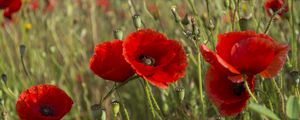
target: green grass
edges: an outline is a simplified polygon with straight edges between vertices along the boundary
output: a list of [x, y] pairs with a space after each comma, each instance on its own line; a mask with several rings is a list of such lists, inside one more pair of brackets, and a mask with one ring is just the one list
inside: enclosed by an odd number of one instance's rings
[[[207, 65], [199, 54], [195, 46], [201, 42], [208, 42], [211, 49], [216, 42], [218, 33], [234, 31], [240, 31], [237, 17], [233, 26], [230, 22], [223, 23], [224, 14], [229, 18], [229, 8], [224, 6], [223, 0], [149, 0], [144, 4], [142, 0], [132, 0], [131, 5], [129, 0], [110, 0], [111, 4], [106, 12], [103, 8], [95, 6], [95, 0], [84, 0], [81, 5], [76, 4], [71, 0], [57, 0], [58, 4], [52, 13], [44, 13], [41, 9], [35, 12], [28, 10], [28, 4], [24, 3], [22, 9], [15, 17], [15, 23], [0, 29], [0, 74], [7, 74], [7, 83], [1, 82], [0, 98], [1, 102], [1, 119], [14, 120], [18, 119], [15, 106], [18, 95], [31, 86], [39, 84], [54, 84], [66, 91], [74, 101], [73, 109], [63, 119], [68, 120], [84, 120], [95, 119], [91, 110], [92, 105], [100, 103], [101, 98], [114, 86], [113, 82], [105, 81], [93, 74], [89, 68], [89, 61], [95, 45], [104, 41], [109, 41], [113, 39], [113, 31], [120, 28], [126, 35], [136, 30], [131, 18], [132, 14], [139, 14], [146, 28], [152, 28], [165, 34], [169, 38], [181, 41], [187, 49], [189, 65], [186, 72], [186, 76], [165, 90], [161, 90], [155, 87], [150, 87], [158, 105], [153, 104], [154, 114], [170, 120], [192, 120], [214, 118], [225, 119], [239, 119], [232, 117], [220, 117], [215, 108], [207, 99], [203, 84]], [[288, 119], [286, 109], [288, 98], [295, 95], [299, 105], [299, 75], [295, 77], [291, 76], [292, 71], [299, 71], [300, 67], [299, 61], [300, 57], [299, 44], [300, 12], [297, 8], [300, 4], [298, 0], [288, 0], [289, 4], [289, 14], [286, 18], [272, 22], [268, 34], [276, 41], [290, 45], [290, 53], [287, 62], [282, 71], [276, 78], [267, 80], [257, 77], [256, 90], [254, 94], [259, 101], [259, 105], [264, 106], [274, 113], [281, 119]], [[133, 80], [118, 89], [119, 96], [116, 92], [103, 102], [107, 119], [113, 119], [111, 100], [116, 99], [122, 103], [118, 119], [126, 119], [126, 115], [123, 109], [125, 105], [129, 118], [135, 120], [160, 119], [159, 117], [153, 118], [148, 102], [151, 98], [147, 99], [143, 84], [138, 80]], [[264, 32], [270, 18], [265, 14], [262, 0], [239, 0], [240, 3], [235, 15], [242, 17], [252, 14], [253, 29], [260, 33]], [[177, 5], [177, 13], [184, 12], [195, 18], [196, 26], [200, 32], [199, 36], [192, 36], [185, 35], [183, 30], [192, 30], [191, 24], [186, 26], [176, 22], [170, 8]], [[250, 108], [246, 108], [239, 118], [245, 120], [256, 119], [262, 119], [266, 116]], [[154, 18], [144, 5], [149, 2], [157, 3], [159, 14], [159, 18]], [[19, 49], [19, 45], [26, 45], [26, 50], [24, 56], [24, 65], [29, 74], [27, 75], [22, 65], [22, 61]], [[184, 87], [185, 94], [183, 102], [179, 102], [176, 87]], [[234, 0], [231, 0], [229, 7], [235, 8]], [[29, 24], [33, 26], [29, 29], [25, 26]], [[209, 19], [214, 20], [209, 25]], [[255, 103], [252, 98], [249, 103]], [[161, 108], [161, 113], [157, 108]]]

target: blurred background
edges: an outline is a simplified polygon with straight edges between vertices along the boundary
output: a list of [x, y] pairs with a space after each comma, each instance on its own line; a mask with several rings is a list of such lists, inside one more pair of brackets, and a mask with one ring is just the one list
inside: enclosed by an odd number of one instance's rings
[[[101, 98], [114, 86], [113, 82], [104, 80], [93, 74], [89, 67], [89, 60], [93, 53], [94, 46], [104, 41], [114, 40], [113, 31], [120, 30], [124, 32], [124, 37], [130, 33], [136, 31], [133, 23], [132, 16], [138, 14], [142, 20], [145, 28], [149, 28], [159, 31], [164, 34], [170, 39], [181, 41], [186, 49], [189, 65], [187, 69], [186, 76], [165, 90], [161, 90], [155, 87], [151, 87], [152, 92], [164, 114], [164, 119], [175, 120], [192, 120], [206, 119], [236, 119], [231, 117], [220, 117], [215, 109], [205, 96], [205, 92], [201, 88], [199, 82], [204, 79], [207, 64], [201, 60], [202, 68], [198, 69], [197, 61], [198, 51], [189, 35], [193, 32], [191, 23], [191, 19], [196, 19], [200, 33], [197, 40], [204, 42], [211, 40], [216, 44], [218, 34], [233, 31], [240, 31], [240, 19], [246, 19], [249, 23], [247, 28], [262, 34], [271, 18], [265, 14], [262, 0], [239, 0], [239, 7], [235, 7], [235, 0], [137, 0], [53, 0], [53, 8], [48, 8], [44, 0], [39, 0], [39, 6], [33, 4], [34, 0], [24, 0], [20, 11], [14, 15], [12, 22], [0, 16], [2, 24], [0, 38], [0, 74], [7, 74], [7, 81], [2, 81], [0, 94], [1, 108], [0, 106], [1, 119], [10, 120], [18, 119], [15, 109], [15, 105], [18, 95], [31, 86], [39, 84], [54, 84], [66, 91], [74, 101], [73, 109], [65, 116], [63, 120], [91, 120], [101, 118], [101, 110], [92, 110], [91, 106], [100, 102]], [[255, 94], [261, 103], [280, 117], [282, 114], [281, 103], [285, 104], [290, 95], [299, 97], [299, 80], [299, 47], [293, 48], [294, 52], [290, 52], [288, 61], [281, 73], [276, 79], [279, 86], [274, 86], [271, 80], [258, 80], [256, 88], [258, 92]], [[132, 120], [148, 120], [153, 119], [146, 99], [144, 90], [139, 82], [135, 80], [122, 87], [104, 102], [101, 108], [105, 111], [107, 120], [113, 119], [113, 114], [111, 100], [119, 100], [123, 105], [117, 119], [125, 119], [124, 106]], [[268, 33], [275, 41], [292, 45], [299, 46], [300, 12], [297, 8], [300, 4], [300, 0], [288, 0], [289, 9], [292, 5], [296, 8], [289, 10], [289, 14], [273, 21]], [[265, 119], [266, 117], [246, 109], [241, 119]], [[179, 88], [183, 89], [185, 94], [182, 101], [178, 99]], [[237, 9], [237, 18], [232, 17], [233, 11]], [[203, 92], [204, 98], [199, 98], [199, 92]], [[235, 22], [235, 27], [231, 24]], [[278, 94], [279, 89], [282, 94]]]

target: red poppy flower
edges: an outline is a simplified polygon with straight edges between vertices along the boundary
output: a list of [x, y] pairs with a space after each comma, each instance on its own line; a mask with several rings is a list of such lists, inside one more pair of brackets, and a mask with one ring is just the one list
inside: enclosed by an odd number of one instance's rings
[[47, 85], [46, 84], [42, 85], [34, 86], [25, 91], [20, 95], [18, 100], [16, 104], [16, 109], [20, 119], [23, 120], [60, 120], [64, 115], [70, 111], [73, 104], [73, 102], [71, 98], [62, 90], [57, 87], [52, 85]]
[[105, 42], [100, 44], [96, 46], [94, 50], [94, 54], [90, 60], [90, 69], [97, 75], [102, 78], [107, 80], [111, 80], [117, 82], [122, 82], [126, 80], [134, 74], [134, 70], [131, 67], [125, 60], [122, 54], [122, 45], [123, 41], [119, 40], [115, 40], [111, 42]]
[[20, 0], [14, 0], [9, 4], [10, 5], [6, 7], [3, 14], [4, 17], [9, 19], [12, 20], [12, 14], [19, 11], [22, 5], [22, 1]]
[[0, 0], [0, 9], [3, 9], [9, 6], [13, 1], [14, 0]]
[[56, 3], [56, 0], [45, 0], [45, 3], [44, 12], [49, 12], [53, 11], [54, 7]]
[[109, 8], [110, 4], [109, 0], [96, 0], [96, 5], [104, 9], [105, 12], [109, 11], [108, 10], [108, 6]]
[[130, 34], [126, 39], [123, 44], [123, 54], [126, 60], [132, 67], [136, 72], [137, 74], [141, 76], [152, 84], [158, 87], [163, 88], [167, 88], [168, 84], [175, 82], [179, 79], [185, 75], [185, 69], [187, 65], [186, 55], [183, 48], [180, 43], [174, 40], [169, 40], [163, 35], [159, 33], [149, 29], [144, 29]]
[[39, 6], [39, 0], [32, 0], [29, 5], [29, 8], [34, 11], [38, 10]]
[[[266, 0], [264, 6], [266, 12], [270, 17], [272, 14], [270, 11], [271, 9], [273, 13], [277, 11], [282, 7], [283, 7], [283, 6], [285, 2], [285, 0]], [[281, 12], [278, 13], [279, 16], [281, 16], [288, 11], [288, 7], [287, 2], [284, 8]]]
[[[206, 87], [207, 93], [210, 99], [219, 109], [221, 114], [225, 116], [237, 114], [243, 110], [249, 97], [248, 93], [244, 89], [242, 90], [245, 95], [244, 97], [238, 95], [234, 97], [232, 92], [235, 88], [237, 84], [243, 83], [244, 81], [242, 76], [246, 76], [250, 88], [253, 89], [254, 85], [254, 75], [259, 74], [266, 78], [270, 78], [276, 76], [283, 66], [285, 61], [288, 50], [288, 46], [286, 45], [280, 44], [272, 40], [272, 38], [264, 34], [256, 34], [255, 32], [247, 31], [243, 32], [233, 32], [224, 34], [218, 36], [218, 42], [216, 48], [216, 52], [211, 51], [204, 45], [200, 45], [200, 50], [204, 58], [207, 62], [211, 64], [211, 68], [209, 70], [206, 75]], [[238, 105], [232, 108], [231, 104]]]

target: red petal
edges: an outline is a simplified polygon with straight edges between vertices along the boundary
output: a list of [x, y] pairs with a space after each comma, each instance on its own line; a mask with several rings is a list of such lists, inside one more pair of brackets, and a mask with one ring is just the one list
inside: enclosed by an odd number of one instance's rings
[[[39, 86], [34, 86], [30, 88], [24, 92], [22, 92], [16, 104], [16, 109], [19, 116], [21, 120], [59, 120], [64, 117], [64, 115], [70, 111], [73, 104], [73, 102], [71, 98], [62, 90], [52, 85], [37, 85]], [[56, 113], [52, 116], [43, 116], [41, 112], [40, 113], [40, 108], [43, 106], [51, 106], [52, 110]]]
[[236, 115], [241, 112], [243, 111], [247, 104], [247, 100], [243, 100], [245, 101], [241, 101], [234, 103], [227, 104], [225, 103], [218, 106], [217, 106], [222, 117], [223, 116], [232, 116]]
[[[270, 10], [272, 10], [274, 12], [278, 11], [282, 6], [283, 8], [283, 6], [285, 2], [285, 0], [266, 0], [266, 1], [264, 4], [265, 13], [266, 11], [267, 15], [272, 16], [272, 13], [271, 15]], [[284, 9], [279, 13], [277, 14], [280, 16], [281, 16], [288, 11], [288, 3], [286, 3], [286, 5]]]
[[244, 31], [242, 32], [233, 32], [222, 34], [221, 33], [218, 37], [218, 42], [216, 48], [217, 54], [222, 58], [229, 63], [231, 63], [230, 59], [231, 57], [231, 50], [234, 45], [235, 44], [241, 40], [246, 39], [250, 37], [252, 37], [256, 35], [256, 33], [251, 31]]
[[232, 66], [225, 61], [217, 54], [210, 50], [204, 45], [200, 45], [200, 51], [205, 60], [209, 63], [214, 67], [219, 70], [220, 70], [225, 73], [227, 74], [231, 74], [235, 75], [236, 74], [240, 74], [240, 72], [238, 71]]
[[261, 75], [266, 78], [270, 78], [274, 77], [279, 73], [283, 66], [286, 60], [287, 54], [289, 49], [287, 45], [279, 44], [275, 43], [277, 44], [275, 47], [275, 56], [272, 62], [265, 70], [260, 73], [260, 75]]
[[90, 69], [96, 74], [100, 77], [104, 79], [111, 80], [117, 82], [122, 82], [126, 80], [134, 74], [134, 72], [130, 65], [126, 62], [122, 54], [122, 43], [124, 43], [120, 40], [115, 40], [111, 42], [105, 42], [98, 45], [95, 48], [94, 54], [90, 61]]
[[[164, 35], [149, 29], [145, 29], [147, 30], [142, 30], [132, 33], [128, 36], [124, 42], [123, 47], [123, 54], [128, 63], [134, 68], [137, 74], [141, 76], [152, 84], [158, 87], [162, 88], [166, 88], [168, 84], [176, 81], [180, 78], [184, 76], [186, 65], [187, 67], [186, 56], [184, 50], [180, 43], [174, 40], [167, 40]], [[150, 66], [142, 63], [139, 59], [141, 55], [150, 57], [155, 60], [155, 65]]]
[[0, 0], [0, 9], [3, 9], [9, 6], [13, 1], [14, 0]]
[[251, 37], [246, 39], [245, 39], [238, 41], [240, 42], [235, 43], [231, 50], [231, 57], [232, 65], [241, 72], [247, 74], [251, 74], [253, 75], [261, 72], [265, 69], [266, 69], [268, 65], [270, 65], [275, 56], [275, 52], [273, 44], [273, 42], [267, 39], [259, 37]]
[[[206, 74], [205, 85], [206, 91], [208, 96], [212, 103], [213, 103], [217, 106], [222, 104], [226, 104], [235, 103], [242, 101], [247, 101], [249, 98], [250, 97], [248, 93], [246, 90], [242, 92], [239, 96], [234, 93], [234, 88], [236, 85], [236, 83], [234, 83], [230, 80], [228, 79], [228, 75], [225, 74], [217, 69], [212, 68], [214, 67], [209, 67], [209, 68]], [[255, 77], [251, 76], [247, 78], [247, 79], [249, 86], [253, 91], [254, 88], [254, 78]]]
[[3, 16], [9, 19], [12, 19], [12, 14], [19, 11], [22, 5], [22, 1], [20, 0], [13, 0], [13, 1], [4, 11]]

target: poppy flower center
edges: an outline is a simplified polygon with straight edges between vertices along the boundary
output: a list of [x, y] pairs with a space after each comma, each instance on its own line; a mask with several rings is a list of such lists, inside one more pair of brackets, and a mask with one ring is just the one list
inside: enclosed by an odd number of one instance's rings
[[144, 55], [140, 55], [139, 58], [138, 58], [141, 63], [147, 66], [155, 66], [155, 59], [149, 56]]
[[239, 96], [241, 96], [242, 93], [245, 92], [244, 82], [239, 83], [235, 84], [233, 86], [233, 91], [234, 95]]
[[42, 106], [39, 111], [43, 116], [54, 116], [54, 111], [51, 107], [47, 106]]

